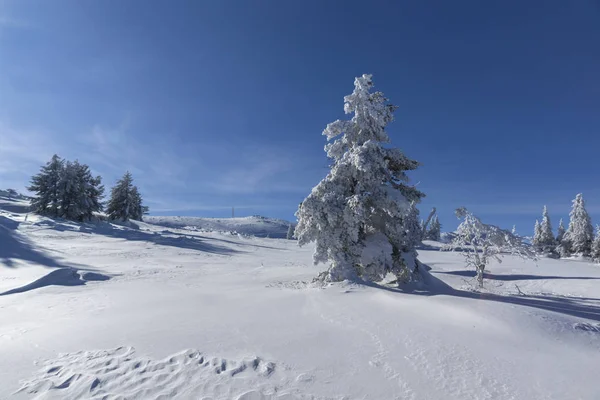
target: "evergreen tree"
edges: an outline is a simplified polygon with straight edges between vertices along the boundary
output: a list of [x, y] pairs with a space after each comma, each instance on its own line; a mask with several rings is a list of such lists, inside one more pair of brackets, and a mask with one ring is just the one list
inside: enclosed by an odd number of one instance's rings
[[598, 224], [596, 227], [596, 234], [593, 241], [591, 251], [591, 255], [592, 259], [598, 262], [600, 261], [600, 227]]
[[77, 161], [72, 162], [61, 159], [55, 155], [50, 162], [43, 167], [40, 173], [32, 178], [32, 184], [28, 189], [38, 194], [32, 201], [32, 207], [35, 212], [53, 217], [60, 217], [77, 221], [82, 221], [91, 219], [94, 213], [102, 210], [101, 200], [103, 196], [104, 188], [101, 183], [101, 176], [93, 177], [88, 166]]
[[416, 206], [416, 202], [412, 201], [409, 208], [404, 218], [403, 224], [404, 226], [404, 239], [402, 242], [402, 247], [401, 247], [404, 252], [409, 252], [421, 243], [422, 237], [422, 228], [419, 222], [419, 217], [420, 213], [418, 208]]
[[128, 171], [116, 184], [111, 190], [111, 195], [107, 205], [107, 212], [109, 219], [114, 220], [127, 221], [131, 219], [141, 220], [145, 212], [147, 212], [147, 208], [142, 205], [142, 198], [136, 186], [133, 185], [133, 180], [132, 176]]
[[427, 234], [427, 238], [430, 240], [439, 241], [441, 240], [441, 224], [440, 224], [438, 216], [437, 215], [432, 218], [429, 229]]
[[548, 252], [552, 252], [556, 246], [556, 242], [554, 236], [550, 219], [546, 206], [544, 206], [543, 211], [543, 216], [542, 221], [540, 225], [539, 245], [543, 251]]
[[566, 250], [571, 253], [580, 254], [586, 256], [590, 254], [593, 237], [593, 229], [589, 215], [585, 208], [585, 203], [582, 195], [580, 192], [573, 201], [572, 209], [569, 215], [570, 219], [569, 225], [563, 239], [563, 244]]
[[563, 219], [561, 218], [559, 222], [559, 225], [557, 230], [557, 234], [556, 241], [559, 246], [562, 242], [565, 234], [565, 228], [563, 223]]
[[541, 226], [539, 222], [540, 221], [536, 219], [534, 229], [534, 234], [532, 242], [532, 244], [536, 250], [537, 251], [541, 251]]
[[31, 183], [27, 190], [36, 193], [31, 202], [32, 211], [41, 214], [55, 217], [59, 216], [60, 200], [59, 187], [62, 177], [64, 171], [65, 163], [56, 153], [49, 162], [41, 168], [40, 173], [32, 177]]
[[294, 238], [294, 228], [292, 224], [289, 224], [289, 225], [286, 237], [289, 240], [293, 240]]
[[[393, 113], [396, 107], [387, 103], [387, 99], [379, 92], [371, 92], [373, 85], [371, 75], [364, 75], [355, 79], [355, 91], [345, 98], [345, 113], [354, 115], [350, 120], [342, 121], [338, 120], [328, 125], [323, 133], [331, 142], [325, 149], [333, 164], [329, 173], [313, 190], [301, 204], [297, 212], [298, 224], [295, 232], [300, 245], [317, 242], [313, 259], [315, 264], [329, 262], [329, 269], [319, 277], [323, 280], [334, 281], [363, 279], [381, 280], [389, 271], [405, 279], [415, 269], [414, 248], [408, 245], [405, 217], [411, 202], [418, 202], [424, 194], [407, 184], [408, 178], [405, 172], [416, 169], [419, 164], [405, 156], [399, 149], [383, 147], [390, 141], [384, 127], [393, 120]], [[420, 226], [417, 218], [416, 227]]]

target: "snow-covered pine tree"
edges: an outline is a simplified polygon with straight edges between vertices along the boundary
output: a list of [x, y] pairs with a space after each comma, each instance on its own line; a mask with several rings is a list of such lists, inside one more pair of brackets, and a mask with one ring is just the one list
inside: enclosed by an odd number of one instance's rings
[[596, 225], [596, 234], [593, 241], [591, 251], [591, 257], [594, 261], [599, 262], [600, 262], [600, 225]]
[[107, 205], [106, 211], [110, 219], [113, 220], [127, 221], [131, 219], [141, 220], [145, 212], [147, 212], [147, 208], [142, 205], [142, 198], [136, 186], [133, 185], [133, 179], [131, 173], [127, 172], [116, 184], [111, 190], [111, 195]]
[[132, 210], [131, 219], [142, 221], [144, 213], [145, 213], [142, 198], [137, 186], [133, 186], [131, 190], [132, 190], [132, 200], [133, 198], [132, 206]]
[[534, 229], [534, 235], [532, 240], [532, 244], [536, 250], [537, 251], [541, 251], [541, 226], [539, 222], [540, 221], [536, 219]]
[[536, 260], [535, 253], [531, 251], [530, 247], [524, 244], [521, 238], [514, 234], [508, 231], [495, 226], [482, 223], [480, 219], [463, 207], [456, 210], [457, 217], [463, 220], [457, 229], [453, 241], [444, 248], [447, 250], [454, 250], [461, 251], [465, 259], [466, 265], [475, 269], [479, 286], [483, 287], [484, 272], [487, 265], [494, 259], [498, 262], [502, 262], [503, 253], [507, 252], [525, 259]]
[[60, 200], [59, 191], [59, 187], [64, 170], [65, 164], [64, 160], [55, 154], [47, 164], [43, 166], [38, 174], [32, 177], [31, 183], [27, 190], [36, 193], [31, 202], [32, 211], [41, 214], [56, 217], [59, 215]]
[[403, 248], [409, 251], [417, 246], [421, 243], [422, 239], [422, 232], [421, 225], [419, 222], [419, 217], [420, 213], [415, 201], [411, 202], [403, 221], [404, 229], [404, 233]]
[[542, 221], [540, 225], [540, 233], [539, 244], [543, 252], [549, 253], [553, 252], [556, 246], [556, 242], [554, 236], [550, 219], [546, 206], [544, 206], [543, 211], [543, 216]]
[[569, 215], [570, 219], [569, 225], [562, 241], [567, 252], [588, 256], [591, 251], [591, 247], [594, 235], [590, 217], [585, 208], [585, 203], [582, 195], [580, 192], [573, 201], [572, 209]]
[[438, 216], [436, 214], [431, 221], [429, 229], [427, 235], [428, 240], [440, 241], [441, 237], [441, 224], [440, 224]]
[[294, 238], [294, 229], [293, 224], [289, 224], [289, 225], [286, 237], [289, 240], [293, 240]]
[[[317, 242], [313, 259], [315, 263], [329, 263], [329, 269], [318, 278], [325, 281], [355, 280], [362, 279], [374, 281], [382, 280], [389, 271], [401, 280], [411, 276], [417, 265], [412, 240], [405, 225], [406, 216], [412, 202], [418, 202], [424, 195], [408, 183], [407, 171], [416, 169], [419, 164], [405, 156], [399, 149], [383, 147], [390, 141], [385, 129], [386, 125], [393, 120], [393, 113], [396, 107], [388, 103], [382, 92], [371, 92], [373, 84], [371, 75], [364, 75], [355, 79], [355, 89], [353, 93], [345, 97], [345, 112], [354, 116], [346, 121], [338, 120], [328, 125], [323, 133], [332, 142], [324, 148], [333, 163], [330, 171], [301, 204], [296, 214], [298, 221], [295, 233], [300, 245]], [[419, 219], [415, 223], [419, 229]]]
[[556, 241], [559, 246], [562, 242], [566, 231], [563, 223], [563, 219], [561, 218], [559, 222], [559, 227], [558, 225], [557, 232]]

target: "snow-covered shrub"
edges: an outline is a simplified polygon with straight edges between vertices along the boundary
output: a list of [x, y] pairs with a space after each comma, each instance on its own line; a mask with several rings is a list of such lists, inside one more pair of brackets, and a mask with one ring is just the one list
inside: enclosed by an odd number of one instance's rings
[[483, 287], [484, 272], [487, 265], [493, 260], [498, 262], [502, 262], [503, 253], [509, 253], [525, 259], [536, 260], [535, 254], [530, 247], [523, 243], [522, 239], [511, 232], [500, 228], [496, 226], [482, 223], [480, 219], [474, 215], [465, 208], [460, 208], [455, 211], [458, 218], [463, 220], [458, 227], [451, 242], [445, 249], [455, 250], [459, 249], [465, 258], [466, 266], [475, 269], [479, 286]]
[[[393, 113], [396, 107], [388, 103], [382, 92], [372, 92], [373, 83], [371, 75], [364, 75], [355, 79], [355, 89], [353, 93], [345, 97], [345, 112], [354, 116], [349, 120], [338, 120], [328, 125], [323, 133], [331, 142], [324, 148], [332, 162], [331, 170], [300, 205], [296, 214], [298, 221], [295, 231], [300, 246], [315, 241], [316, 247], [313, 259], [315, 263], [329, 263], [329, 268], [318, 278], [325, 281], [360, 280], [380, 281], [389, 272], [404, 280], [408, 279], [417, 264], [407, 265], [405, 259], [413, 259], [415, 246], [412, 226], [407, 226], [407, 218], [417, 207], [411, 208], [411, 204], [419, 201], [424, 194], [408, 184], [407, 171], [416, 169], [419, 163], [404, 156], [401, 150], [383, 146], [390, 141], [385, 129], [386, 125], [393, 120]], [[417, 218], [415, 224], [420, 233], [419, 223]], [[404, 258], [405, 252], [411, 256]]]

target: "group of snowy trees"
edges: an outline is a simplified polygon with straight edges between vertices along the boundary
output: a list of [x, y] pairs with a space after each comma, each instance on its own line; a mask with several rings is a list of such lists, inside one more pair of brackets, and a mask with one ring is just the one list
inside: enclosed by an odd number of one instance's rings
[[332, 163], [330, 172], [312, 191], [300, 205], [296, 214], [298, 221], [294, 234], [300, 245], [315, 241], [316, 247], [313, 259], [315, 263], [328, 263], [329, 267], [318, 279], [325, 281], [358, 280], [382, 281], [388, 273], [394, 274], [399, 282], [410, 280], [415, 276], [418, 266], [415, 248], [423, 236], [416, 206], [424, 194], [409, 184], [406, 172], [417, 168], [420, 163], [406, 157], [399, 149], [385, 146], [390, 140], [385, 128], [392, 120], [396, 107], [390, 104], [381, 92], [372, 92], [373, 84], [371, 75], [364, 75], [355, 79], [355, 88], [352, 94], [345, 97], [345, 112], [354, 116], [349, 120], [338, 120], [327, 125], [323, 133], [331, 143], [324, 147]]
[[547, 208], [544, 205], [541, 224], [537, 219], [535, 223], [534, 232], [532, 244], [537, 251], [544, 254], [553, 255], [557, 254], [562, 257], [567, 257], [571, 255], [580, 255], [591, 257], [596, 260], [600, 260], [600, 227], [597, 227], [597, 233], [595, 237], [591, 219], [585, 207], [585, 203], [582, 194], [578, 194], [574, 200], [571, 211], [569, 215], [570, 219], [568, 228], [565, 230], [562, 219], [560, 220], [556, 238], [554, 235], [550, 219]]
[[[67, 161], [56, 155], [43, 167], [37, 175], [33, 176], [28, 190], [36, 194], [31, 201], [33, 211], [43, 215], [68, 219], [78, 221], [90, 221], [95, 213], [103, 211], [104, 207], [102, 200], [104, 196], [104, 187], [100, 176], [93, 176], [88, 165], [76, 161]], [[111, 196], [107, 206], [107, 213], [110, 219], [117, 220], [141, 219], [147, 209], [142, 203], [142, 198], [137, 188], [132, 183], [131, 173], [127, 172], [111, 191]]]

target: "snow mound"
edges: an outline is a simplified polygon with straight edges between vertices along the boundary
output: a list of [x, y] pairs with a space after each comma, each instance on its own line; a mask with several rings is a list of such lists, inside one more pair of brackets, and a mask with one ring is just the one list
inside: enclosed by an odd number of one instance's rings
[[289, 221], [258, 216], [235, 218], [214, 218], [192, 217], [170, 216], [145, 216], [143, 222], [169, 228], [210, 231], [227, 232], [232, 232], [259, 237], [280, 238], [285, 238], [290, 224]]
[[210, 399], [263, 400], [274, 399], [283, 400], [314, 399], [314, 397], [300, 395], [298, 391], [290, 388], [285, 388], [286, 382], [294, 382], [277, 373], [280, 366], [257, 357], [251, 357], [235, 360], [207, 356], [199, 351], [191, 349], [180, 352], [160, 360], [155, 360], [138, 356], [133, 347], [120, 347], [112, 350], [84, 351], [59, 355], [56, 359], [46, 361], [36, 377], [23, 383], [17, 393], [37, 394], [37, 399], [53, 398], [68, 399], [89, 398], [93, 399], [116, 398], [161, 399], [183, 398]]
[[10, 290], [0, 293], [0, 296], [25, 292], [36, 289], [48, 286], [75, 286], [84, 285], [90, 281], [101, 281], [110, 280], [109, 276], [98, 273], [87, 271], [78, 271], [69, 267], [65, 267], [56, 269], [44, 276], [36, 280], [29, 284]]

